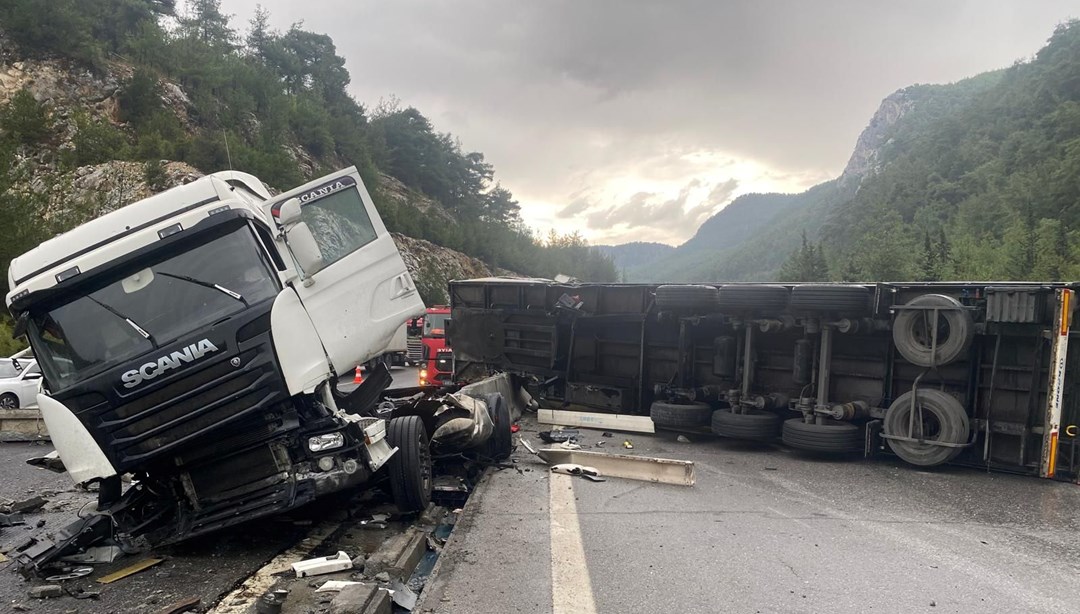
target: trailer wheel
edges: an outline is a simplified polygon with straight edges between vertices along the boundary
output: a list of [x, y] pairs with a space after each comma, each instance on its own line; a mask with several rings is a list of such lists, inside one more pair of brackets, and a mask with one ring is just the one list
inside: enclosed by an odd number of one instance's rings
[[711, 431], [718, 436], [749, 440], [764, 441], [775, 439], [780, 430], [781, 420], [780, 416], [774, 413], [762, 410], [752, 410], [744, 414], [738, 414], [726, 409], [713, 412], [711, 420]]
[[[921, 432], [923, 440], [957, 444], [965, 443], [969, 436], [969, 419], [964, 408], [956, 398], [944, 392], [934, 389], [918, 389], [916, 402], [922, 407]], [[887, 440], [890, 447], [900, 458], [911, 464], [921, 466], [935, 466], [953, 460], [963, 448], [938, 446], [927, 443]], [[919, 437], [921, 424], [915, 423], [913, 433], [909, 435], [912, 406], [911, 401], [914, 391], [909, 391], [898, 397], [886, 412], [883, 428], [886, 435]]]
[[484, 398], [495, 428], [490, 436], [480, 449], [480, 454], [486, 458], [501, 461], [509, 458], [512, 452], [512, 442], [511, 419], [509, 410], [502, 395], [498, 393], [486, 394]]
[[826, 454], [845, 454], [863, 451], [864, 446], [862, 431], [860, 427], [855, 424], [828, 419], [823, 424], [809, 423], [804, 422], [802, 418], [788, 419], [783, 423], [782, 439], [785, 444], [791, 447], [802, 451]]
[[864, 286], [856, 285], [819, 285], [807, 284], [795, 286], [791, 292], [790, 306], [794, 311], [802, 313], [831, 313], [856, 316], [867, 315], [870, 311], [870, 289]]
[[[965, 355], [974, 337], [974, 324], [971, 316], [956, 299], [944, 295], [926, 294], [911, 300], [906, 306], [920, 308], [900, 310], [893, 324], [893, 342], [900, 354], [911, 363], [924, 367], [933, 367], [951, 363]], [[938, 313], [938, 336], [936, 354], [933, 344], [933, 307], [943, 308]]]
[[681, 428], [690, 427], [708, 426], [713, 412], [711, 406], [706, 403], [697, 402], [684, 404], [678, 404], [659, 401], [654, 401], [650, 408], [650, 416], [654, 423], [659, 426], [677, 427]]
[[775, 312], [784, 310], [788, 304], [790, 291], [786, 286], [757, 284], [758, 285], [726, 285], [719, 288], [718, 293], [718, 304], [720, 312]]
[[698, 313], [709, 313], [717, 311], [717, 290], [714, 286], [702, 285], [663, 285], [656, 288], [656, 306], [663, 311], [690, 311]]
[[399, 449], [387, 462], [392, 493], [396, 505], [401, 512], [414, 512], [424, 510], [429, 504], [433, 485], [431, 456], [427, 434], [422, 421], [417, 415], [391, 419], [387, 428], [387, 439], [390, 445]]

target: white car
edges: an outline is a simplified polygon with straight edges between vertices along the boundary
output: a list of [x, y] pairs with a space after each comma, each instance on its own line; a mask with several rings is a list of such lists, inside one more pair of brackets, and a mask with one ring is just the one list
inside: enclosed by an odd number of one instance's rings
[[0, 362], [0, 410], [37, 408], [37, 395], [41, 388], [42, 376], [40, 368], [35, 360], [31, 358], [2, 358]]

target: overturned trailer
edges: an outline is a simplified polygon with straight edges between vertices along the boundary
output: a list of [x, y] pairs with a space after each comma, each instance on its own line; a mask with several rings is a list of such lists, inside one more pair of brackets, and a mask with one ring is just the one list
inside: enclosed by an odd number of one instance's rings
[[889, 452], [918, 467], [954, 463], [1076, 481], [1080, 476], [1076, 434], [1080, 418], [1076, 344], [1069, 345], [1077, 284], [943, 282], [939, 283], [659, 285], [567, 284], [541, 280], [482, 279], [452, 282], [451, 342], [456, 350], [456, 378], [467, 381], [500, 371], [525, 375], [532, 393], [544, 407], [627, 414], [649, 414], [658, 427], [709, 430], [720, 436], [754, 440], [777, 440], [804, 452], [872, 455]]

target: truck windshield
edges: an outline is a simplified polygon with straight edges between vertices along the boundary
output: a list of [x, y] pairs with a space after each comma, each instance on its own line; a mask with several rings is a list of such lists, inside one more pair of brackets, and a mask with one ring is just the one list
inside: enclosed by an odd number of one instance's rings
[[147, 261], [142, 269], [118, 274], [105, 286], [46, 310], [31, 312], [31, 333], [39, 342], [37, 346], [46, 375], [54, 389], [60, 389], [244, 309], [277, 296], [279, 285], [261, 253], [261, 248], [249, 228], [243, 227], [200, 244]]
[[435, 337], [437, 338], [445, 336], [445, 323], [450, 318], [449, 314], [428, 314], [424, 316], [424, 331], [423, 336], [428, 337]]

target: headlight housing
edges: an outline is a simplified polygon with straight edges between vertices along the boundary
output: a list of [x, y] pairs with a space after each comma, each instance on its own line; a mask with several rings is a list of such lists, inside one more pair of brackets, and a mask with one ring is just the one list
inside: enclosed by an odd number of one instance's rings
[[309, 452], [319, 452], [339, 448], [344, 445], [344, 437], [342, 432], [334, 432], [315, 436], [309, 438], [308, 443]]

